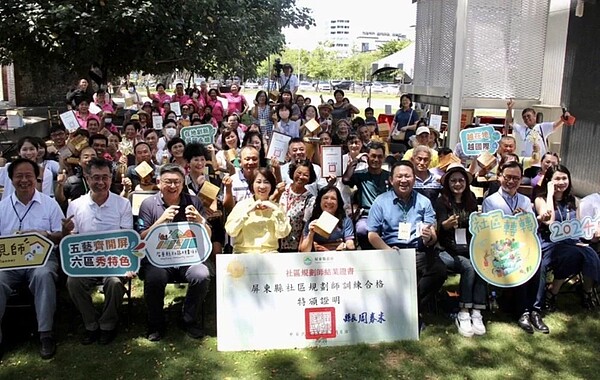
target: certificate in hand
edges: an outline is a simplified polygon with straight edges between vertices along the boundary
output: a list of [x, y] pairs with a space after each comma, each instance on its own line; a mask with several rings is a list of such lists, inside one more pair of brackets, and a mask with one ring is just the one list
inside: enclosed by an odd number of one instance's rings
[[342, 177], [344, 169], [342, 155], [343, 157], [342, 146], [321, 146], [322, 162], [322, 176], [325, 178], [331, 176]]
[[275, 158], [279, 160], [279, 162], [284, 162], [287, 154], [289, 142], [292, 137], [288, 135], [283, 134], [279, 132], [273, 131], [266, 157], [268, 159]]

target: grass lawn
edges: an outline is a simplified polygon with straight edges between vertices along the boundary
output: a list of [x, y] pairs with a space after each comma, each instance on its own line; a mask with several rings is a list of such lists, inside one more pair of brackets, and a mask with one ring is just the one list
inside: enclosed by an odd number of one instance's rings
[[[175, 326], [184, 290], [169, 285], [166, 305], [170, 321], [167, 336], [157, 344], [147, 341], [144, 336], [145, 311], [141, 295], [142, 283], [134, 281], [134, 303], [129, 328], [122, 327], [116, 340], [110, 346], [83, 346], [79, 344], [80, 320], [65, 299], [60, 302], [56, 327], [59, 346], [56, 357], [49, 361], [39, 359], [37, 337], [30, 337], [25, 333], [15, 334], [18, 325], [26, 324], [26, 312], [17, 317], [5, 318], [4, 332], [14, 336], [0, 366], [0, 379], [299, 379], [379, 379], [388, 378], [411, 379], [584, 379], [599, 378], [597, 362], [600, 345], [600, 324], [597, 312], [585, 312], [579, 307], [577, 297], [571, 294], [565, 295], [559, 300], [559, 305], [573, 309], [570, 313], [556, 312], [544, 318], [552, 332], [548, 335], [538, 334], [528, 335], [519, 329], [513, 319], [503, 314], [484, 314], [489, 334], [476, 338], [462, 338], [456, 331], [453, 321], [447, 316], [439, 315], [426, 318], [427, 326], [419, 341], [323, 348], [245, 352], [217, 352], [214, 309], [207, 317], [207, 329], [210, 336], [201, 341], [191, 339]], [[67, 297], [63, 291], [61, 298]]]

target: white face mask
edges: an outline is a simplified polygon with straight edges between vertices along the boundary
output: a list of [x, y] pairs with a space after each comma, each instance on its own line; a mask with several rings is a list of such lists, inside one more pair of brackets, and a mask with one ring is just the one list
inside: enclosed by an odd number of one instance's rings
[[110, 124], [112, 123], [112, 119], [110, 118], [106, 118], [105, 120], [105, 124]]
[[130, 93], [134, 93], [135, 91], [135, 87], [130, 87], [129, 90]]
[[174, 137], [175, 136], [177, 131], [176, 130], [175, 128], [165, 128], [165, 134], [169, 139]]

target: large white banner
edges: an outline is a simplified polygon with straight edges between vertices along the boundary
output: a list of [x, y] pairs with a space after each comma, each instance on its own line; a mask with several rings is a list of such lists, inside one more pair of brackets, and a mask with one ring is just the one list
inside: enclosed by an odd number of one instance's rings
[[418, 322], [415, 254], [413, 248], [408, 250], [336, 252], [217, 255], [217, 311], [218, 351], [231, 351], [295, 348], [321, 346], [330, 346], [418, 339]]

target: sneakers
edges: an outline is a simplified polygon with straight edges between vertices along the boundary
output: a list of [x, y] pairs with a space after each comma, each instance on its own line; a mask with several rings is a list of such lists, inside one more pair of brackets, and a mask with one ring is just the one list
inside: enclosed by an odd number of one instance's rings
[[483, 322], [483, 318], [480, 311], [478, 310], [473, 310], [471, 316], [471, 322], [472, 330], [474, 334], [480, 336], [485, 334], [486, 332], [486, 328]]
[[459, 312], [455, 320], [456, 325], [460, 334], [465, 337], [473, 337], [474, 333], [472, 326], [470, 313], [466, 312]]

